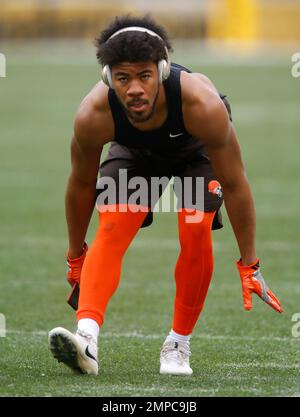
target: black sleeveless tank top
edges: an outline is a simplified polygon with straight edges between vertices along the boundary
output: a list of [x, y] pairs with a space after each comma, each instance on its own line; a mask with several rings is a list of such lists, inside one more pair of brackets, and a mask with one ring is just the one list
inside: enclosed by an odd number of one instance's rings
[[180, 80], [180, 72], [183, 70], [191, 73], [191, 71], [177, 64], [172, 63], [171, 67], [170, 76], [163, 83], [165, 91], [168, 109], [168, 114], [164, 123], [157, 129], [142, 131], [133, 126], [128, 119], [126, 114], [113, 89], [109, 88], [108, 98], [114, 121], [115, 129], [115, 141], [129, 148], [148, 149], [158, 153], [162, 153], [169, 152], [173, 150], [178, 150], [196, 141], [200, 145], [199, 140], [194, 139], [185, 129], [182, 111], [181, 91]]

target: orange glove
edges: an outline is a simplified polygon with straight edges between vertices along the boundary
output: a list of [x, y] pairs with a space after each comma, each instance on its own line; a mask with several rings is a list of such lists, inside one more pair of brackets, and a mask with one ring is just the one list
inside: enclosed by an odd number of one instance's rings
[[80, 283], [80, 279], [81, 273], [82, 268], [88, 248], [88, 244], [84, 243], [82, 256], [78, 257], [79, 258], [71, 259], [69, 256], [69, 252], [67, 252], [67, 264], [69, 269], [67, 279], [71, 286], [73, 287], [75, 283]]
[[245, 310], [252, 310], [252, 293], [255, 293], [275, 310], [280, 313], [283, 311], [279, 301], [267, 286], [261, 273], [258, 259], [251, 265], [242, 265], [241, 259], [236, 263], [239, 272], [242, 284], [242, 288], [244, 307]]

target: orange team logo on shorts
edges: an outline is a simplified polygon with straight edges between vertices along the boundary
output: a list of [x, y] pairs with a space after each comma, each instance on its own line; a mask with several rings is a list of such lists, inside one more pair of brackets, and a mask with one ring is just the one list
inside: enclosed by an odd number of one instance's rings
[[217, 180], [213, 180], [209, 182], [208, 187], [209, 192], [216, 195], [220, 198], [222, 198], [222, 188], [220, 184]]

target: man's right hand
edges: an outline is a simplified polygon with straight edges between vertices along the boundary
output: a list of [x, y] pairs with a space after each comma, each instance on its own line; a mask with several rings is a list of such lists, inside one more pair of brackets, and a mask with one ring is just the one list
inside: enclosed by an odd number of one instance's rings
[[84, 243], [83, 250], [83, 252], [80, 257], [71, 259], [69, 255], [69, 250], [67, 253], [67, 264], [69, 269], [67, 279], [71, 286], [73, 287], [75, 283], [80, 283], [80, 279], [82, 267], [85, 259], [88, 248], [88, 244]]

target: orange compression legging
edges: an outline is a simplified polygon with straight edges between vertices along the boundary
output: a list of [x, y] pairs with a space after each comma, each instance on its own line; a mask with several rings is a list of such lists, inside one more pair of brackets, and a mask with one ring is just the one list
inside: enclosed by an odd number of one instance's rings
[[[142, 208], [148, 211], [141, 211], [133, 212], [134, 207], [119, 204], [115, 206], [100, 206], [99, 217], [99, 225], [95, 239], [88, 252], [84, 262], [81, 274], [79, 304], [76, 316], [78, 320], [84, 318], [94, 319], [101, 326], [104, 320], [104, 316], [108, 302], [117, 288], [120, 280], [122, 260], [125, 253], [130, 244], [143, 222], [149, 210], [148, 208]], [[108, 207], [110, 211], [104, 211]], [[120, 211], [123, 209], [127, 211]]]
[[173, 323], [172, 327], [175, 332], [183, 335], [187, 335], [191, 334], [203, 307], [211, 279], [213, 270], [212, 231], [212, 223], [215, 212], [197, 212], [202, 216], [202, 221], [193, 223], [186, 222], [187, 214], [183, 208], [183, 211], [178, 213], [178, 219], [179, 237], [181, 249], [177, 262], [175, 270], [176, 293], [175, 295]]
[[[77, 313], [77, 320], [84, 318], [94, 319], [101, 326], [103, 322], [107, 304], [118, 286], [120, 280], [122, 260], [127, 249], [145, 219], [147, 212], [133, 212], [129, 210], [125, 212], [99, 212], [99, 225], [95, 239], [88, 252], [84, 263], [81, 275], [79, 305]], [[201, 311], [208, 288], [212, 273], [212, 258], [211, 225], [214, 213], [204, 213], [202, 223], [185, 223], [185, 211], [178, 213], [179, 233], [181, 250], [175, 270], [176, 292], [174, 311], [173, 329], [178, 333], [186, 335], [191, 333]]]

